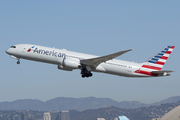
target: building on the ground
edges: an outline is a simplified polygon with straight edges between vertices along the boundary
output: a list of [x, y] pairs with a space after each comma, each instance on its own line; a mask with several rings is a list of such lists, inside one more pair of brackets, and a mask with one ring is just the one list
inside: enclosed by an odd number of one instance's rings
[[61, 120], [60, 117], [60, 112], [45, 112], [43, 116], [43, 119], [46, 120]]
[[119, 120], [118, 117], [114, 117], [116, 118], [113, 120]]
[[11, 120], [21, 120], [20, 116], [16, 115], [12, 115], [11, 118]]
[[151, 120], [161, 120], [161, 118], [154, 118]]
[[170, 111], [166, 114], [160, 118], [155, 118], [151, 120], [180, 120], [180, 106], [179, 106], [175, 108]]
[[45, 112], [43, 116], [43, 120], [70, 120], [69, 115], [69, 111], [64, 111], [58, 112], [60, 111], [56, 112]]
[[97, 120], [106, 120], [103, 118], [97, 118]]
[[28, 116], [24, 113], [22, 113], [21, 116], [21, 120], [28, 120]]
[[11, 120], [15, 120], [15, 116], [13, 116], [15, 115], [11, 116]]
[[70, 120], [69, 115], [69, 111], [61, 111], [61, 120]]
[[43, 116], [43, 120], [51, 120], [51, 117], [50, 112], [45, 112]]
[[125, 116], [118, 116], [117, 118], [116, 116], [114, 120], [130, 120]]

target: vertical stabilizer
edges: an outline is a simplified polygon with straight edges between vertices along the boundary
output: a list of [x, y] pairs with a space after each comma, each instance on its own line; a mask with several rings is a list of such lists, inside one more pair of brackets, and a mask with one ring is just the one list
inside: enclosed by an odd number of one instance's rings
[[166, 47], [162, 50], [149, 59], [145, 62], [144, 62], [140, 68], [141, 69], [136, 70], [135, 73], [143, 75], [154, 76], [165, 76], [169, 75], [168, 72], [164, 72], [162, 71], [161, 73], [157, 73], [157, 71], [161, 71], [162, 68], [172, 52], [175, 47], [176, 46], [168, 46]]
[[162, 68], [169, 57], [171, 53], [175, 47], [176, 46], [168, 46], [162, 50], [148, 60], [144, 63], [143, 64], [141, 67], [141, 70], [150, 71], [161, 71]]

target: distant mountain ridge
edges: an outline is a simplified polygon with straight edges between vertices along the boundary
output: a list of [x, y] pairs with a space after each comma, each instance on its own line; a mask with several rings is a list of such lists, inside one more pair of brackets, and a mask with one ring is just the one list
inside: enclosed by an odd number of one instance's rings
[[159, 102], [157, 102], [149, 105], [158, 105], [168, 103], [174, 103], [180, 101], [180, 96], [174, 96], [169, 98], [168, 98]]
[[169, 98], [156, 103], [150, 104], [146, 104], [136, 101], [128, 101], [118, 102], [113, 100], [109, 98], [97, 98], [93, 97], [81, 98], [72, 98], [60, 97], [49, 100], [45, 102], [35, 99], [24, 99], [18, 100], [11, 102], [0, 102], [0, 110], [33, 110], [48, 111], [52, 111], [71, 110], [75, 109], [76, 110], [81, 111], [89, 109], [96, 109], [106, 107], [115, 106], [119, 108], [132, 108], [130, 109], [137, 108], [143, 106], [155, 105], [159, 105], [163, 103], [171, 103], [175, 102], [180, 101], [180, 96], [174, 96], [176, 97], [171, 97]]

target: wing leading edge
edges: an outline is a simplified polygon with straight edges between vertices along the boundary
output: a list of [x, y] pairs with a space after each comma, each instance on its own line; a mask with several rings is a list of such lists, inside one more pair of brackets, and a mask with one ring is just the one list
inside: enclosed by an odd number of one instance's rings
[[129, 50], [122, 51], [108, 55], [100, 57], [93, 58], [89, 59], [80, 60], [80, 62], [81, 64], [90, 66], [97, 67], [100, 63], [105, 62], [109, 60], [111, 60], [123, 54], [132, 50], [133, 49], [129, 49]]

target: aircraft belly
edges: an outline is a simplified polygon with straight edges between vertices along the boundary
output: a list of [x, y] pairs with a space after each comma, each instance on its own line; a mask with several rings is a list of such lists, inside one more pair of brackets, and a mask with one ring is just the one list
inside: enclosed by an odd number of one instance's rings
[[124, 76], [128, 76], [132, 74], [132, 72], [131, 71], [127, 71], [128, 69], [123, 67], [112, 65], [103, 64], [103, 66], [106, 71], [106, 73], [115, 75]]

